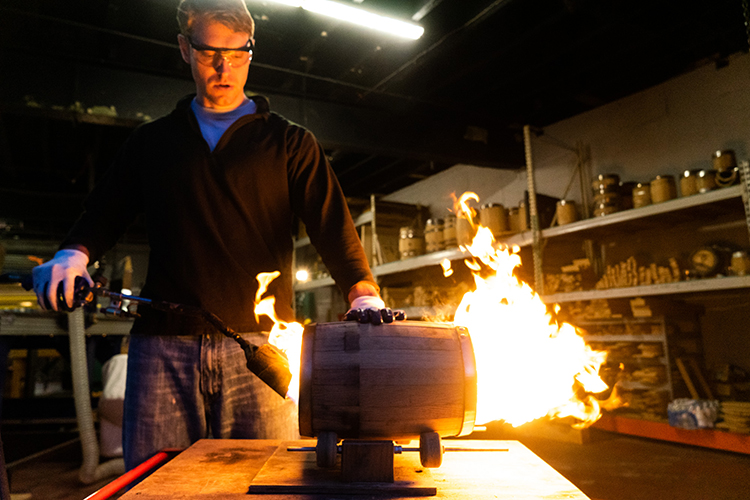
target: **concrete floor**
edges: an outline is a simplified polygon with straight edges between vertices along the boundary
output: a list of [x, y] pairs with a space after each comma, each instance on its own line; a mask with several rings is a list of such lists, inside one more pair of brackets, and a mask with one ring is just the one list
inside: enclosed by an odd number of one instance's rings
[[[731, 453], [638, 438], [601, 431], [597, 439], [584, 445], [537, 438], [520, 438], [524, 444], [568, 479], [593, 500], [750, 500], [750, 455]], [[80, 443], [73, 441], [53, 452], [13, 468], [10, 477], [13, 500], [81, 500], [109, 482], [105, 480], [93, 485], [83, 486], [78, 482], [78, 470], [81, 464]], [[62, 437], [61, 442], [71, 439], [69, 435]], [[13, 442], [13, 438], [7, 439], [3, 436], [5, 442]], [[498, 492], [497, 498], [502, 498], [502, 492]]]
[[582, 445], [530, 438], [525, 438], [521, 441], [530, 449], [568, 479], [593, 500], [750, 500], [750, 456], [615, 434], [602, 431], [602, 439]]

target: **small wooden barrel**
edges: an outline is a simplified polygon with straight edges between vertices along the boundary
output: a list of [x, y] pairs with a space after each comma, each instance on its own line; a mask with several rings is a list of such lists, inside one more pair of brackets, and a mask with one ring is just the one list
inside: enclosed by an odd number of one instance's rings
[[712, 158], [713, 169], [719, 172], [726, 170], [731, 170], [737, 167], [736, 157], [735, 156], [734, 150], [720, 150], [715, 152]]
[[561, 200], [557, 202], [556, 206], [557, 224], [562, 225], [568, 224], [578, 220], [577, 210], [574, 201], [565, 200]]
[[670, 175], [658, 175], [650, 182], [651, 200], [653, 204], [664, 202], [676, 198], [676, 185], [674, 177]]
[[508, 223], [503, 205], [490, 203], [481, 207], [480, 212], [480, 224], [483, 226], [488, 228], [496, 238], [508, 230]]
[[699, 193], [703, 194], [707, 192], [716, 188], [715, 177], [715, 170], [700, 170], [697, 175], [696, 184]]
[[428, 253], [439, 251], [445, 249], [443, 234], [443, 219], [427, 219], [425, 227], [424, 236], [426, 251]]
[[468, 332], [465, 328], [445, 324], [410, 321], [401, 321], [376, 326], [348, 321], [307, 325], [303, 334], [300, 381], [299, 426], [301, 435], [313, 437], [322, 432], [333, 432], [343, 439], [416, 439], [424, 432], [436, 431], [441, 437], [466, 435], [472, 431], [476, 412], [476, 370], [472, 345]]
[[680, 178], [680, 183], [681, 197], [690, 196], [698, 193], [697, 176], [698, 170], [685, 170]]
[[408, 227], [400, 227], [399, 249], [400, 259], [406, 259], [424, 254], [425, 241], [414, 228]]
[[632, 192], [633, 208], [639, 208], [650, 205], [652, 203], [651, 196], [651, 191], [649, 183], [637, 183]]
[[445, 248], [451, 248], [457, 246], [456, 220], [456, 216], [450, 215], [444, 218], [443, 235], [443, 242]]
[[592, 187], [595, 193], [599, 193], [610, 192], [617, 190], [620, 180], [619, 176], [616, 174], [601, 174], [593, 179], [592, 183]]
[[733, 275], [744, 276], [750, 271], [750, 259], [746, 251], [736, 251], [732, 253], [731, 261], [730, 270]]

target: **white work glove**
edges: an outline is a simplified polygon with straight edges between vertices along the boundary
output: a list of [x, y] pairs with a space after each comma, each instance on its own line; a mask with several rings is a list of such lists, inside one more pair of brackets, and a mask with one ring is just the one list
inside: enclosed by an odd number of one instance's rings
[[377, 296], [364, 295], [356, 298], [351, 302], [350, 310], [363, 309], [369, 309], [373, 308], [379, 310], [385, 308], [385, 303], [381, 298]]
[[93, 287], [93, 282], [87, 270], [87, 266], [89, 259], [85, 252], [73, 249], [65, 249], [57, 252], [52, 260], [33, 268], [34, 291], [37, 296], [38, 303], [43, 310], [51, 309], [56, 311], [60, 309], [56, 296], [59, 283], [63, 283], [64, 298], [68, 308], [72, 308], [74, 300], [74, 286], [76, 277], [81, 276]]
[[352, 301], [351, 306], [345, 317], [346, 320], [356, 320], [361, 323], [371, 323], [375, 325], [379, 325], [383, 323], [390, 323], [395, 320], [402, 320], [406, 317], [404, 311], [393, 311], [385, 306], [384, 300], [377, 296], [366, 295], [357, 297]]

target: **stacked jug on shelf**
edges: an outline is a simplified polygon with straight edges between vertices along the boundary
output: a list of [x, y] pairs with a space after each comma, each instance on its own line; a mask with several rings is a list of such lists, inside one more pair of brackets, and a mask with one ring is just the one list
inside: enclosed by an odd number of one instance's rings
[[620, 211], [622, 206], [620, 191], [620, 180], [618, 174], [600, 174], [593, 180], [592, 185], [594, 196], [594, 202], [592, 212], [594, 217], [603, 216]]

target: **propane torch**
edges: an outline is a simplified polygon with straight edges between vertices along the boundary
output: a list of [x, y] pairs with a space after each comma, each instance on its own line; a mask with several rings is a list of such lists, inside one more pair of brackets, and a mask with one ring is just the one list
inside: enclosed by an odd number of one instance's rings
[[[57, 290], [57, 302], [62, 310], [71, 311], [94, 301], [95, 296], [108, 297], [111, 301], [110, 306], [104, 309], [104, 313], [120, 317], [138, 317], [139, 315], [121, 308], [123, 301], [149, 306], [157, 310], [200, 318], [214, 327], [224, 335], [236, 341], [245, 353], [247, 368], [285, 399], [292, 376], [286, 355], [276, 347], [270, 344], [257, 346], [248, 342], [226, 324], [216, 315], [199, 307], [150, 299], [137, 296], [113, 292], [104, 287], [102, 283], [97, 282], [92, 287], [83, 277], [76, 277], [74, 287], [74, 302], [72, 306], [68, 306], [65, 300], [61, 281]], [[22, 281], [22, 286], [27, 290], [31, 290], [34, 285], [30, 275]]]

